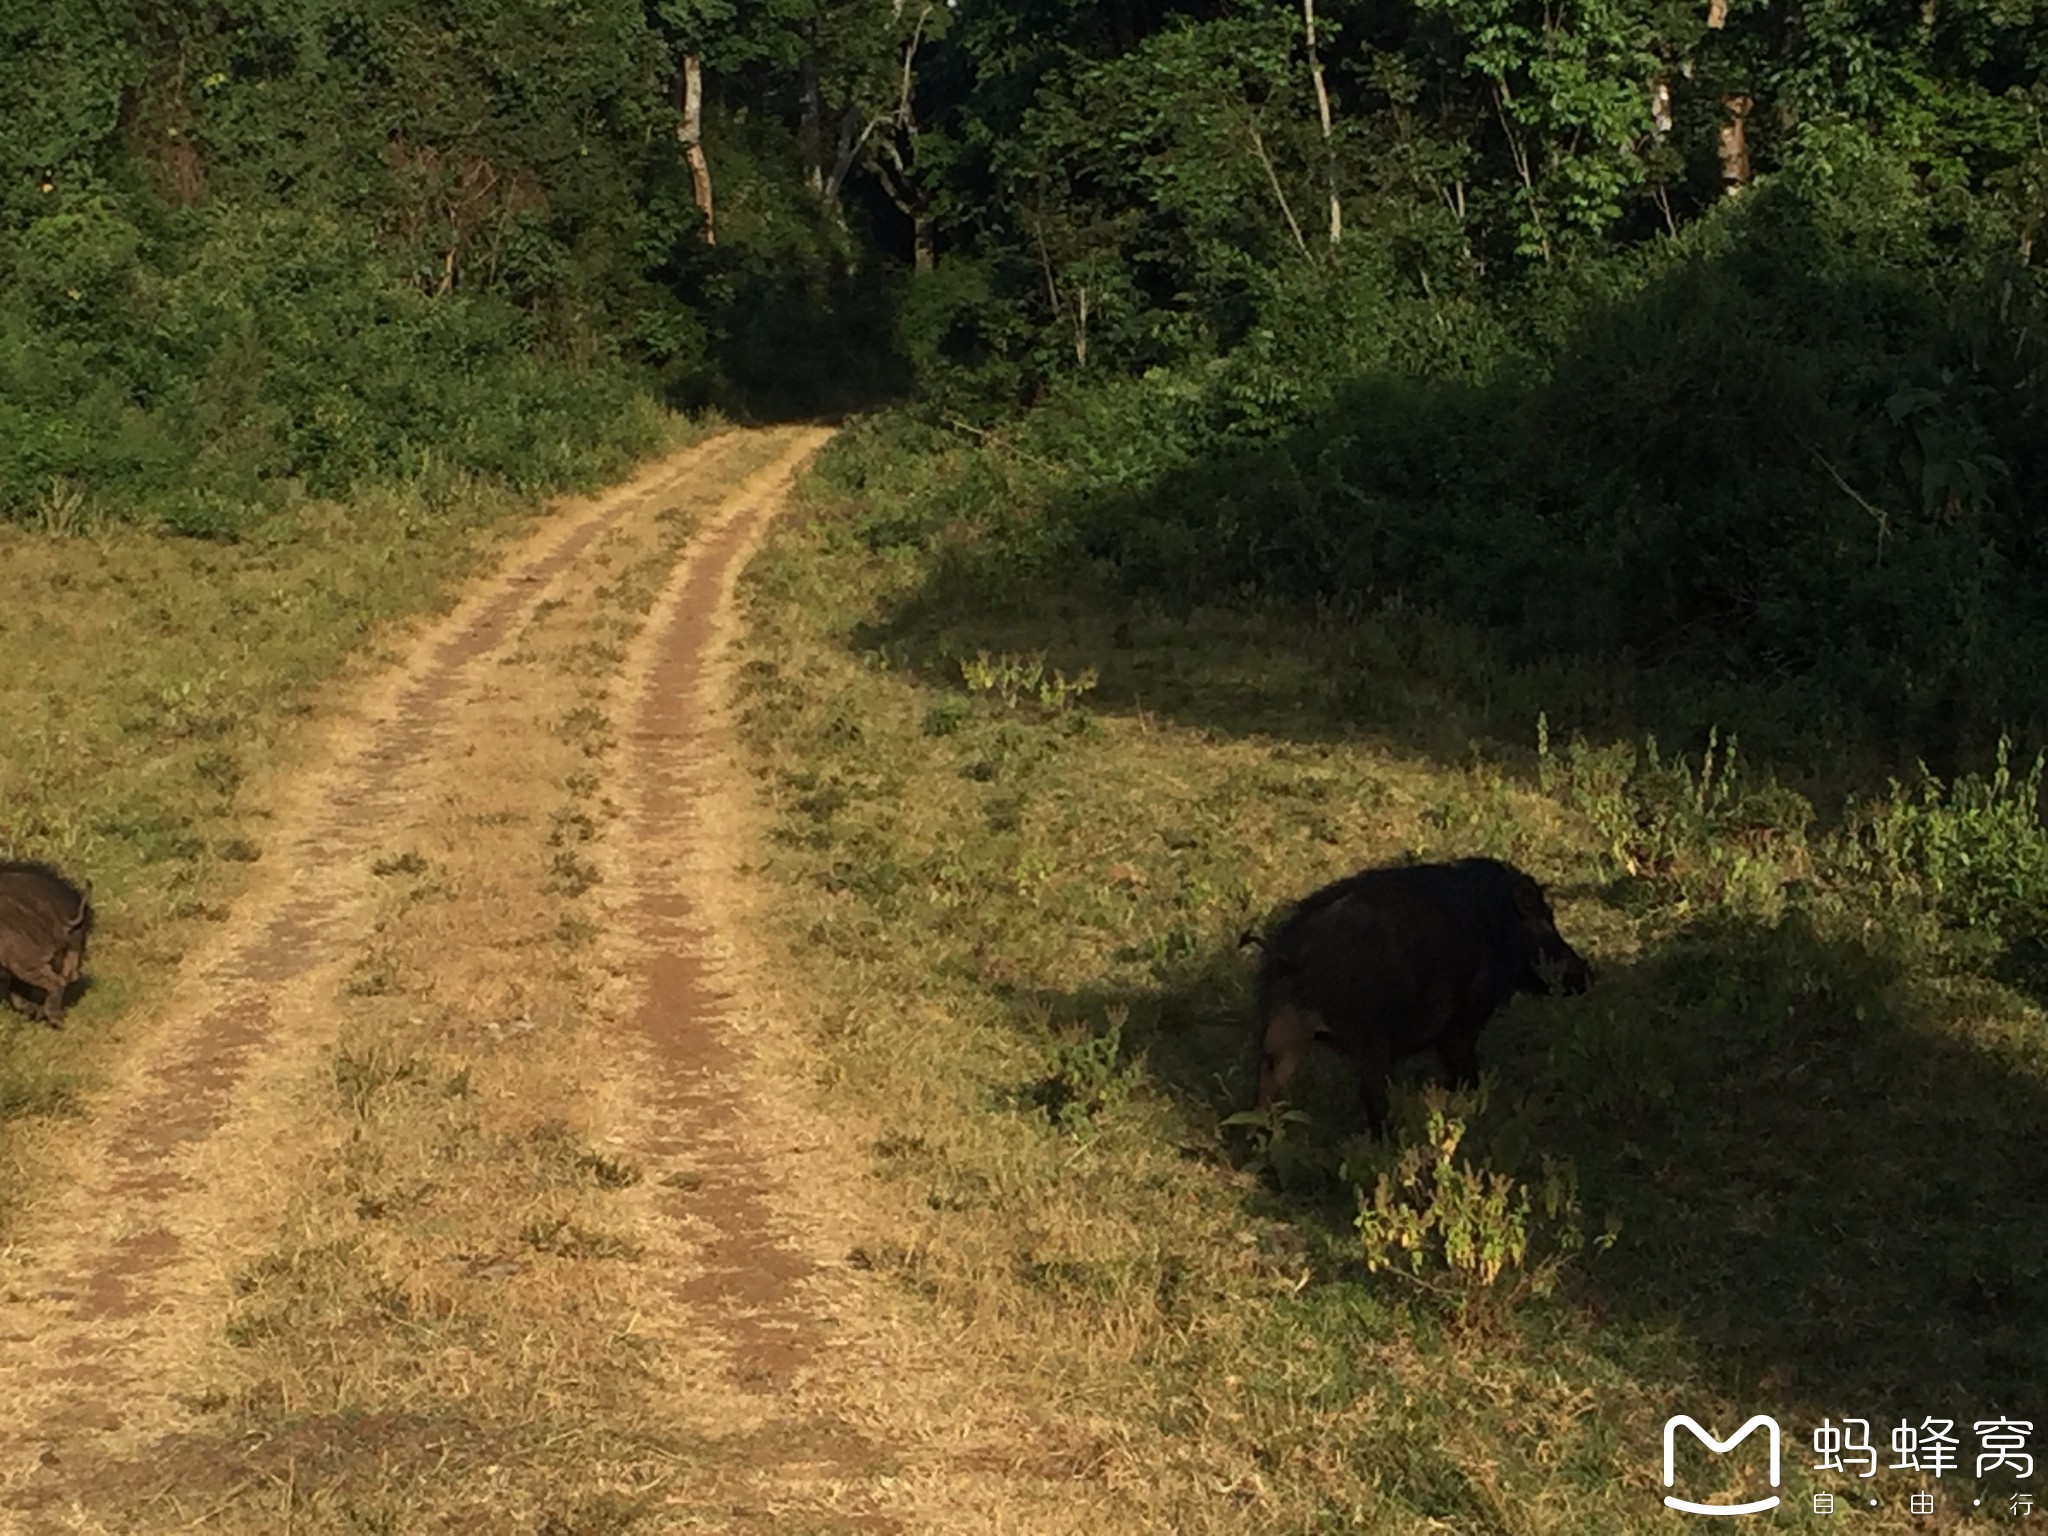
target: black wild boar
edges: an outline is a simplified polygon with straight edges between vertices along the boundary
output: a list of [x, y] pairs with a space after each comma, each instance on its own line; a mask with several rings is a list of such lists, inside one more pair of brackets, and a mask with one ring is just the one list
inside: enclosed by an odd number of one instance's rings
[[62, 1021], [65, 991], [80, 973], [94, 916], [86, 895], [46, 864], [0, 860], [0, 985], [0, 992], [10, 992], [19, 984], [42, 991], [41, 1016], [54, 1026]]
[[1495, 859], [1473, 858], [1446, 864], [1399, 866], [1364, 871], [1316, 891], [1301, 902], [1264, 944], [1255, 992], [1263, 1044], [1258, 1103], [1264, 1109], [1288, 1082], [1315, 1041], [1324, 1039], [1350, 1056], [1358, 1070], [1360, 1094], [1374, 1135], [1383, 1131], [1388, 1110], [1388, 1078], [1398, 1056], [1434, 1046], [1453, 1085], [1468, 1086], [1478, 1079], [1477, 1038], [1489, 1018], [1515, 993], [1549, 994], [1553, 975], [1567, 993], [1584, 992], [1592, 977], [1588, 964], [1560, 935], [1543, 888], [1524, 872]]

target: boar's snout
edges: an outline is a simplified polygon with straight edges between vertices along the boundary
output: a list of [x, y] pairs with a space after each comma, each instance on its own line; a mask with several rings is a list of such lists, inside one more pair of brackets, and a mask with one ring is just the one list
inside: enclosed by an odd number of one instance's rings
[[1551, 906], [1540, 884], [1525, 875], [1519, 875], [1515, 882], [1514, 897], [1531, 955], [1530, 973], [1524, 984], [1533, 980], [1535, 992], [1579, 995], [1587, 991], [1593, 979], [1589, 963], [1559, 934]]
[[1560, 952], [1551, 961], [1557, 975], [1556, 989], [1567, 995], [1581, 995], [1590, 988], [1593, 978], [1591, 967], [1583, 957], [1560, 939], [1558, 946]]
[[1552, 926], [1530, 923], [1528, 933], [1531, 957], [1523, 988], [1541, 995], [1580, 995], [1588, 990], [1592, 980], [1591, 966]]

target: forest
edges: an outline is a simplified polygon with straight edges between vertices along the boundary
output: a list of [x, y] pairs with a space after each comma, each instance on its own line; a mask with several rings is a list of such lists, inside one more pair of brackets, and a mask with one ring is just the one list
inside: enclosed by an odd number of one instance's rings
[[1697, 4], [1436, 0], [1168, 4], [1166, 0], [811, 0], [393, 4], [269, 0], [19, 8], [5, 27], [0, 512], [24, 520], [104, 511], [227, 539], [245, 519], [362, 482], [458, 469], [535, 487], [571, 483], [633, 439], [645, 400], [767, 417], [891, 409], [902, 450], [998, 430], [1067, 473], [1029, 532], [1043, 557], [1106, 563], [1124, 584], [1173, 600], [1253, 589], [1305, 602], [1411, 600], [1488, 627], [1517, 655], [1600, 652], [1710, 691], [1729, 678], [1772, 686], [1781, 718], [1953, 765], [2041, 717], [2044, 325], [2038, 242], [2048, 210], [2048, 27], [2033, 0]]

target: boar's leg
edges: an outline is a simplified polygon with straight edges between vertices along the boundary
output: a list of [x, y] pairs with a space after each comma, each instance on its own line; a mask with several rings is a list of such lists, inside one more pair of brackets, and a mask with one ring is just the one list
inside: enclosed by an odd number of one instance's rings
[[1482, 1013], [1476, 1018], [1459, 1018], [1448, 1025], [1435, 1043], [1449, 1086], [1455, 1089], [1476, 1087], [1479, 1076], [1477, 1041], [1488, 1015]]
[[26, 985], [41, 989], [45, 995], [39, 1010], [41, 1018], [53, 1025], [60, 1025], [63, 1014], [63, 999], [67, 984], [65, 978], [53, 967], [47, 965], [40, 969], [19, 974], [17, 979]]
[[1390, 1110], [1389, 1085], [1395, 1054], [1390, 1040], [1379, 1031], [1365, 1031], [1347, 1043], [1357, 1074], [1359, 1097], [1371, 1134], [1375, 1139], [1383, 1136]]

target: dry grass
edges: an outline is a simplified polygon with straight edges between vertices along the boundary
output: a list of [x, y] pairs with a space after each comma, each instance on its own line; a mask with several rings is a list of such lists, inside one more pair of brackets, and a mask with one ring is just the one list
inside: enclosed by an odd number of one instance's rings
[[[264, 850], [265, 827], [241, 808], [240, 788], [288, 759], [294, 729], [317, 709], [322, 686], [345, 683], [389, 655], [394, 623], [446, 606], [458, 578], [530, 523], [538, 505], [468, 481], [306, 506], [238, 543], [220, 545], [101, 522], [55, 538], [0, 524], [0, 564], [7, 590], [0, 616], [0, 856], [48, 858], [92, 884], [101, 922], [85, 995], [60, 1034], [0, 1010], [0, 1222], [35, 1175], [20, 1161], [35, 1120], [74, 1113], [102, 1065], [101, 1049], [186, 952], [208, 939]], [[709, 429], [676, 422], [670, 442], [678, 447]]]
[[[319, 1094], [297, 1109], [314, 1155], [279, 1175], [286, 1201], [277, 1245], [240, 1276], [227, 1330], [242, 1366], [230, 1398], [241, 1434], [260, 1431], [304, 1465], [301, 1520], [348, 1516], [405, 1529], [455, 1529], [486, 1505], [503, 1528], [622, 1529], [693, 1451], [651, 1399], [659, 1379], [630, 1317], [648, 1305], [632, 1196], [642, 1171], [604, 1144], [600, 1083], [561, 1064], [602, 1060], [609, 1021], [590, 1006], [606, 957], [588, 947], [572, 958], [557, 941], [562, 924], [584, 918], [589, 890], [551, 877], [562, 852], [550, 828], [604, 826], [608, 808], [583, 780], [591, 734], [579, 714], [606, 702], [572, 663], [598, 613], [567, 604], [539, 615], [503, 659], [504, 682], [468, 702], [462, 749], [430, 768], [408, 797], [433, 808], [384, 877], [388, 888], [365, 958], [384, 984], [351, 1000]], [[689, 529], [674, 522], [651, 548], [622, 535], [602, 562], [621, 590], [655, 579]], [[237, 1506], [236, 1521], [254, 1531], [284, 1511], [257, 1499]]]
[[[928, 550], [864, 537], [855, 507], [786, 531], [750, 569], [751, 633], [682, 706], [708, 718], [733, 683], [758, 792], [719, 744], [657, 731], [667, 626], [724, 610], [684, 558], [773, 486], [740, 479], [784, 450], [766, 433], [669, 506], [641, 505], [527, 604], [515, 634], [465, 665], [435, 739], [363, 813], [343, 869], [314, 873], [331, 906], [317, 965], [272, 993], [273, 1021], [225, 1131], [183, 1162], [186, 1251], [149, 1314], [179, 1328], [109, 1345], [171, 1387], [163, 1401], [104, 1403], [72, 1384], [62, 1438], [76, 1504], [40, 1512], [53, 1531], [535, 1531], [1631, 1531], [1659, 1526], [1658, 1427], [1680, 1410], [1724, 1429], [1763, 1409], [1787, 1425], [1788, 1528], [1819, 1528], [1799, 1447], [1822, 1415], [2015, 1411], [2045, 1365], [2031, 1288], [2047, 1240], [1974, 1218], [2027, 1178], [2011, 1155], [2048, 1131], [2038, 1013], [2013, 994], [1857, 935], [1869, 913], [1838, 892], [1795, 901], [1798, 847], [1680, 848], [1675, 868], [1619, 881], [1600, 763], [1555, 764], [1555, 796], [1505, 750], [1449, 764], [1416, 734], [1344, 728], [1324, 655], [1409, 657], [1432, 643], [1231, 611], [1176, 620], [1023, 575], [951, 588]], [[1330, 1130], [1342, 1073], [1310, 1073], [1311, 1126], [1258, 1157], [1224, 1118], [1246, 1092], [1244, 926], [1327, 875], [1399, 853], [1508, 855], [1550, 881], [1565, 929], [1607, 972], [1588, 1000], [1516, 1005], [1487, 1035], [1502, 1085], [1470, 1145], [1505, 1162], [1505, 1128], [1579, 1166], [1589, 1226], [1617, 1212], [1622, 1241], [1580, 1260], [1556, 1296], [1465, 1308], [1364, 1269], [1342, 1157], [1380, 1158]], [[278, 834], [265, 793], [205, 810], [177, 758], [112, 773], [101, 806], [160, 782], [205, 842], [169, 861], [95, 811], [70, 823], [39, 797], [33, 851], [60, 851], [66, 825], [115, 872], [99, 989], [64, 1036], [12, 1030], [7, 1083], [118, 1059], [112, 1099], [150, 1075], [120, 1051], [134, 999], [168, 980], [179, 879], [211, 910]], [[733, 1001], [696, 1067], [657, 1050], [663, 1007], [645, 915], [671, 889], [688, 892], [700, 930], [673, 942]], [[220, 738], [298, 764], [258, 702], [307, 698], [306, 679], [242, 684]], [[75, 671], [68, 719], [104, 733], [122, 712], [93, 695]], [[688, 793], [678, 827], [649, 819], [653, 786], [675, 773]], [[1990, 1528], [1950, 1490], [1943, 1529]], [[1898, 1190], [1910, 1220], [1842, 1192]], [[114, 1211], [115, 1246], [157, 1239]], [[1418, 722], [1428, 687], [1400, 680]]]
[[[159, 1218], [186, 1251], [140, 1288], [154, 1321], [131, 1334], [111, 1315], [96, 1345], [148, 1371], [113, 1420], [94, 1420], [76, 1380], [34, 1378], [44, 1421], [0, 1425], [0, 1464], [49, 1530], [278, 1532], [1041, 1531], [1130, 1528], [1150, 1499], [1134, 1472], [1120, 1488], [1077, 1478], [1122, 1454], [1090, 1406], [1029, 1399], [1030, 1382], [961, 1372], [962, 1339], [852, 1249], [875, 1217], [854, 1118], [842, 1124], [792, 1012], [803, 1000], [760, 962], [759, 802], [710, 731], [729, 680], [713, 660], [679, 696], [666, 657], [735, 638], [714, 571], [733, 579], [748, 547], [725, 532], [774, 500], [795, 433], [733, 449], [677, 506], [633, 505], [614, 532], [524, 600], [525, 622], [459, 670], [430, 744], [381, 788], [321, 768], [303, 794], [357, 805], [345, 871], [322, 876], [319, 963], [269, 995], [272, 1039], [247, 1067], [232, 1119], [182, 1166], [174, 1212], [116, 1214], [110, 1247]], [[665, 944], [689, 951], [705, 985], [731, 994], [726, 1024], [689, 1017], [704, 1000], [679, 985]], [[716, 926], [678, 936], [648, 922], [677, 889]], [[686, 785], [681, 823], [653, 815], [660, 785]], [[21, 1298], [48, 1284], [31, 1256], [6, 1272]], [[59, 1454], [22, 1474], [12, 1453], [41, 1439]], [[30, 1240], [64, 1247], [45, 1220]]]
[[210, 1523], [217, 1530], [422, 1530], [621, 1531], [659, 1525], [743, 1470], [709, 1446], [724, 1427], [698, 1417], [720, 1371], [713, 1344], [676, 1328], [667, 1294], [690, 1257], [665, 1240], [651, 1206], [666, 1170], [641, 1167], [630, 1148], [637, 1111], [610, 1073], [632, 956], [607, 939], [623, 903], [597, 880], [589, 849], [616, 829], [614, 675], [592, 673], [592, 647], [648, 607], [696, 521], [678, 512], [623, 525], [499, 656], [461, 707], [460, 734], [406, 785], [406, 831], [374, 865], [386, 887], [354, 972], [379, 982], [353, 991], [321, 1071], [251, 1136], [302, 1151], [270, 1172], [275, 1237], [235, 1278], [214, 1435], [195, 1440], [175, 1486], [175, 1514], [190, 1514], [205, 1466], [234, 1466], [245, 1486]]

